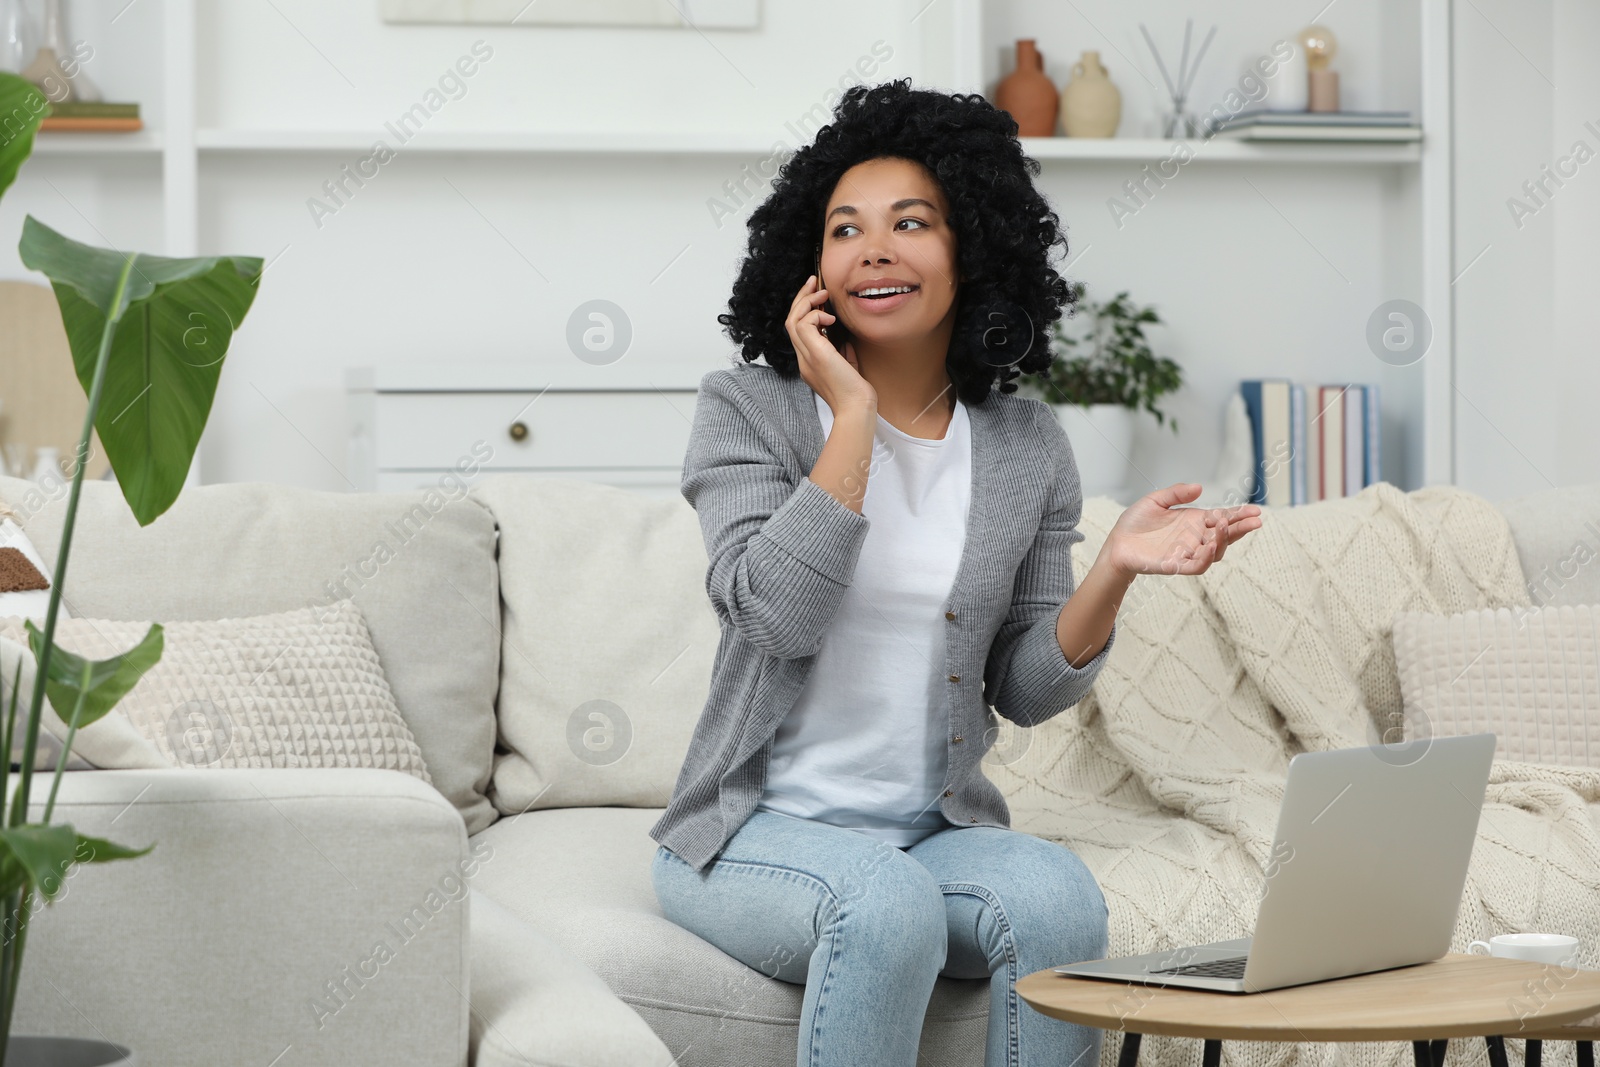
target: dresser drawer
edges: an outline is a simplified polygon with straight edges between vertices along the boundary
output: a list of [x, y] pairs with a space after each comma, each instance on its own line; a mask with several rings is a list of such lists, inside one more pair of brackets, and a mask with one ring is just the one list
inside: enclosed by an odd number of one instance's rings
[[453, 468], [459, 460], [476, 458], [485, 470], [532, 470], [638, 469], [678, 472], [687, 446], [696, 393], [690, 391], [589, 392], [378, 393], [373, 399], [375, 466], [379, 471], [427, 471]]
[[658, 498], [681, 498], [680, 472], [676, 470], [656, 470], [590, 468], [570, 471], [531, 471], [481, 470], [474, 475], [464, 476], [455, 471], [432, 470], [386, 471], [377, 474], [374, 488], [381, 492], [439, 489], [449, 494], [458, 493], [460, 483], [474, 484], [487, 477], [563, 478], [606, 485]]

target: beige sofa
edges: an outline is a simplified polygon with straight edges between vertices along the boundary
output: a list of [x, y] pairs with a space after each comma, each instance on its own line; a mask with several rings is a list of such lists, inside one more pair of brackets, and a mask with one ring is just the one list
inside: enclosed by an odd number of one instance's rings
[[[681, 499], [655, 500], [583, 482], [504, 477], [407, 494], [330, 494], [254, 484], [191, 488], [168, 515], [141, 531], [110, 484], [86, 484], [66, 594], [76, 616], [168, 620], [255, 615], [352, 597], [363, 612], [399, 705], [423, 752], [436, 788], [391, 770], [76, 771], [63, 785], [57, 816], [86, 832], [157, 849], [137, 861], [75, 869], [64, 898], [34, 921], [17, 1012], [16, 1031], [101, 1036], [133, 1046], [146, 1064], [522, 1065], [792, 1065], [802, 990], [752, 970], [660, 916], [649, 877], [652, 826], [666, 801], [707, 687], [718, 631], [703, 589], [705, 554], [694, 514]], [[1547, 492], [1504, 504], [1528, 575], [1568, 555], [1600, 511], [1600, 487]], [[982, 1064], [988, 982], [939, 979], [924, 1026], [923, 1065]], [[0, 490], [47, 561], [55, 558], [65, 497], [1, 478]], [[1589, 567], [1544, 598], [1554, 603], [1600, 603], [1600, 568]]]

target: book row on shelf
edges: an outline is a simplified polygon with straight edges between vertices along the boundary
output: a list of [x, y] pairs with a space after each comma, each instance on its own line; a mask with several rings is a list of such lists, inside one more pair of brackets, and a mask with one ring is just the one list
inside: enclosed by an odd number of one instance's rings
[[1322, 140], [1337, 141], [1414, 141], [1422, 139], [1422, 132], [1406, 111], [1287, 112], [1259, 109], [1247, 111], [1213, 123], [1210, 128], [1211, 136], [1232, 139], [1259, 141]]
[[1251, 423], [1255, 478], [1251, 502], [1268, 506], [1289, 506], [1352, 495], [1381, 479], [1378, 386], [1371, 384], [1339, 384], [1309, 388], [1285, 379], [1254, 379], [1242, 381], [1240, 389]]
[[80, 132], [134, 132], [143, 129], [139, 103], [69, 102], [51, 102], [50, 113], [42, 121], [40, 129], [44, 131], [54, 130]]

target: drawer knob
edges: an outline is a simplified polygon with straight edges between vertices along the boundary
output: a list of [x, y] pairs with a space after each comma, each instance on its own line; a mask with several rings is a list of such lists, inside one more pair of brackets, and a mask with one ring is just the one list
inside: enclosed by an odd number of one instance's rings
[[524, 441], [530, 433], [525, 422], [519, 420], [511, 424], [508, 433], [512, 440], [519, 442]]

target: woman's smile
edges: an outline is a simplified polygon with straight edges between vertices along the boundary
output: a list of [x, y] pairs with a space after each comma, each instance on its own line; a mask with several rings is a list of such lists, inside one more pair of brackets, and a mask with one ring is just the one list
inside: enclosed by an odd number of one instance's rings
[[893, 278], [873, 278], [849, 290], [849, 295], [861, 310], [870, 314], [882, 314], [894, 311], [917, 297], [921, 289], [919, 284]]

